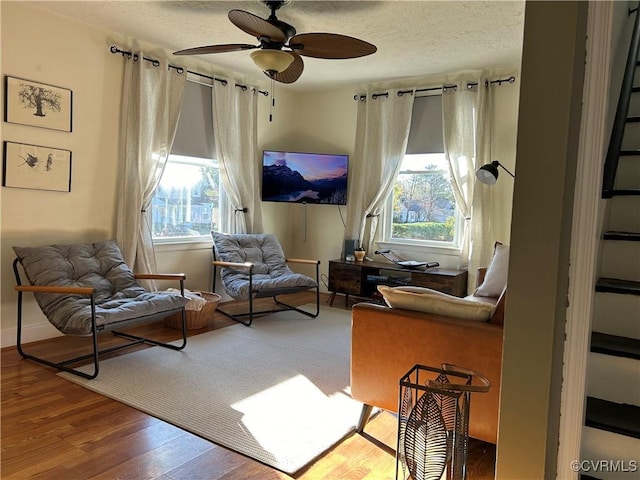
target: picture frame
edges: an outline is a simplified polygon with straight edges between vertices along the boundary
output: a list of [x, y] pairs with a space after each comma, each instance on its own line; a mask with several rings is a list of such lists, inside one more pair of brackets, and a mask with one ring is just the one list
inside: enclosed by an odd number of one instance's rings
[[42, 146], [5, 141], [3, 145], [3, 169], [2, 186], [7, 187], [65, 192], [71, 192], [72, 151]]
[[45, 128], [69, 132], [72, 132], [72, 120], [73, 92], [68, 89], [47, 84], [5, 75], [5, 105], [4, 118], [5, 122]]

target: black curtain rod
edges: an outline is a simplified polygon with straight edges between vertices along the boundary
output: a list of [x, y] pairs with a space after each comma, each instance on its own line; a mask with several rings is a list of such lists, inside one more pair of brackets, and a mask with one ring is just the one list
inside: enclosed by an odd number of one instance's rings
[[[443, 85], [442, 87], [438, 87], [424, 88], [412, 90], [402, 90], [397, 92], [398, 97], [408, 93], [416, 93], [421, 92], [442, 90], [445, 91], [449, 88], [457, 89], [457, 85]], [[504, 83], [515, 83], [515, 77], [511, 76], [503, 79], [494, 80], [485, 82], [485, 86], [496, 83], [500, 86]], [[375, 99], [382, 96], [388, 97], [389, 92], [384, 92], [380, 93], [375, 93], [371, 95], [371, 99]], [[354, 100], [364, 101], [366, 98], [365, 94], [354, 95]], [[470, 82], [466, 84], [468, 89], [478, 85], [478, 82]]]
[[[110, 47], [111, 54], [120, 54], [129, 58], [133, 57], [134, 61], [137, 61], [138, 55], [131, 52], [122, 50], [114, 45]], [[185, 70], [191, 74], [214, 81], [220, 82], [220, 83], [225, 86], [229, 83], [226, 79], [222, 79], [189, 70]], [[185, 68], [168, 64], [169, 69], [175, 69], [180, 74], [184, 73]], [[157, 68], [160, 64], [159, 60], [143, 57], [144, 60], [152, 63]], [[249, 88], [245, 85], [236, 83], [235, 86], [245, 91]], [[253, 90], [266, 96], [269, 96], [268, 92], [253, 88]]]

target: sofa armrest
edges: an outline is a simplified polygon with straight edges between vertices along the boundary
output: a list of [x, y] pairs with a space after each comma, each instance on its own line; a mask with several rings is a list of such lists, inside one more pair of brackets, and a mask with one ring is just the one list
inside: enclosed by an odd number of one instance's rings
[[434, 315], [365, 303], [354, 304], [352, 312], [351, 369], [351, 391], [353, 399], [397, 413], [399, 394], [399, 379], [417, 364], [438, 367], [447, 363], [474, 370], [486, 376], [492, 384], [488, 393], [473, 394], [471, 402], [470, 436], [496, 444], [501, 370], [503, 329], [501, 325]]
[[503, 325], [504, 321], [506, 298], [507, 291], [506, 287], [503, 291], [496, 304], [496, 309], [493, 314], [489, 321], [494, 324]]
[[483, 282], [486, 275], [487, 269], [487, 267], [479, 267], [477, 271], [476, 288], [478, 288]]

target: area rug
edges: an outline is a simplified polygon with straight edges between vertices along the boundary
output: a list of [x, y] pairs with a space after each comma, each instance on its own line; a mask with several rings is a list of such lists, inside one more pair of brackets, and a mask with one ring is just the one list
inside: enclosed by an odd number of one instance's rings
[[319, 318], [311, 319], [295, 312], [282, 312], [255, 319], [252, 327], [236, 325], [190, 337], [186, 348], [182, 352], [153, 347], [101, 361], [99, 376], [93, 380], [85, 380], [67, 373], [59, 373], [62, 377], [108, 397], [112, 398], [289, 474], [295, 473], [354, 430], [362, 405], [351, 398], [348, 392], [350, 356], [350, 312], [322, 306]]

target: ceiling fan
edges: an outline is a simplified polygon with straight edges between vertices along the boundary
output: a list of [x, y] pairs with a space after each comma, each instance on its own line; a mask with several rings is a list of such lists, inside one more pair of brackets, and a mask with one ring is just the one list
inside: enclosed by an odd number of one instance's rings
[[250, 50], [254, 50], [251, 54], [252, 60], [269, 78], [282, 83], [294, 83], [300, 76], [305, 68], [301, 56], [329, 59], [347, 59], [360, 57], [376, 53], [377, 47], [363, 40], [343, 35], [330, 33], [312, 33], [298, 34], [293, 26], [278, 19], [275, 12], [291, 0], [272, 1], [262, 0], [271, 11], [270, 17], [263, 19], [246, 11], [235, 9], [229, 11], [228, 18], [236, 26], [259, 40], [259, 45], [245, 44], [224, 44], [195, 47], [174, 52], [175, 55], [197, 55]]

